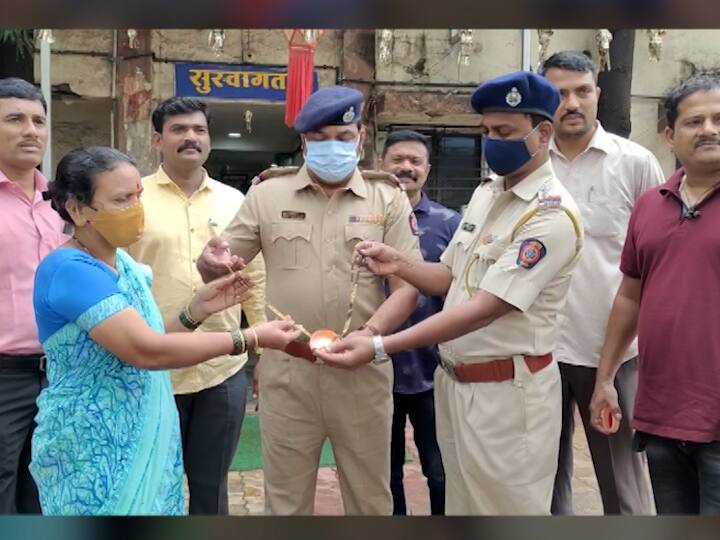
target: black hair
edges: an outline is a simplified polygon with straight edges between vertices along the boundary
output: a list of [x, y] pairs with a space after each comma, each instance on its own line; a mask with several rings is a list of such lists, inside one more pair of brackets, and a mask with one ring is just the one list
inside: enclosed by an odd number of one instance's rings
[[529, 115], [531, 121], [531, 125], [533, 128], [537, 127], [540, 123], [544, 122], [548, 122], [552, 123], [552, 120], [542, 115], [536, 114], [528, 114], [528, 117]]
[[381, 156], [385, 157], [389, 148], [393, 145], [402, 142], [419, 142], [427, 149], [428, 161], [431, 153], [431, 149], [430, 138], [416, 131], [410, 130], [397, 130], [389, 133], [386, 137]]
[[538, 71], [538, 74], [544, 76], [548, 70], [552, 68], [583, 73], [592, 73], [594, 79], [597, 83], [597, 73], [596, 68], [592, 60], [586, 53], [579, 51], [562, 51], [554, 54], [546, 60], [542, 64]]
[[663, 103], [665, 111], [667, 126], [674, 129], [678, 114], [678, 107], [681, 102], [692, 94], [699, 92], [704, 92], [716, 90], [720, 90], [720, 77], [712, 74], [702, 73], [691, 77], [670, 89], [666, 95]]
[[0, 99], [11, 98], [23, 99], [33, 101], [37, 101], [41, 103], [45, 112], [47, 112], [47, 104], [41, 91], [35, 86], [25, 80], [18, 78], [4, 78], [0, 80]]
[[202, 112], [206, 119], [208, 126], [210, 125], [210, 114], [209, 109], [206, 103], [200, 100], [189, 97], [173, 97], [162, 102], [156, 107], [152, 114], [152, 122], [154, 129], [157, 133], [162, 133], [167, 117], [183, 114], [187, 114], [195, 112]]
[[84, 204], [89, 205], [93, 198], [95, 191], [95, 180], [98, 175], [115, 169], [121, 163], [135, 164], [128, 156], [113, 148], [100, 146], [95, 146], [73, 150], [65, 155], [58, 164], [54, 181], [49, 184], [48, 191], [43, 194], [44, 199], [51, 201], [51, 205], [66, 222], [73, 223], [71, 218], [65, 207], [66, 202], [73, 198]]

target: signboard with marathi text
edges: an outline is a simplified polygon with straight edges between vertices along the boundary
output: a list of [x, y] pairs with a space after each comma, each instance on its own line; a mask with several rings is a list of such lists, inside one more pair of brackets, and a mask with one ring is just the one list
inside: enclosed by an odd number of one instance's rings
[[[200, 64], [178, 63], [175, 67], [175, 87], [177, 96], [186, 97], [225, 99], [252, 99], [276, 101], [285, 101], [287, 80], [287, 67], [277, 67], [219, 64]], [[318, 89], [318, 78], [317, 73], [313, 71], [313, 91]]]

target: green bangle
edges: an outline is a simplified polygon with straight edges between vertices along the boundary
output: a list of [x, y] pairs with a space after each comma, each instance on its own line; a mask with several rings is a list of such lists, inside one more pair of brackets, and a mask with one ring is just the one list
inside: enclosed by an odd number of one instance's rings
[[194, 330], [198, 328], [201, 323], [196, 321], [191, 315], [189, 311], [189, 307], [186, 305], [181, 312], [178, 317], [181, 324], [186, 328], [190, 330]]
[[229, 332], [231, 336], [233, 343], [233, 350], [231, 355], [240, 355], [246, 352], [246, 342], [245, 337], [241, 329], [234, 329]]

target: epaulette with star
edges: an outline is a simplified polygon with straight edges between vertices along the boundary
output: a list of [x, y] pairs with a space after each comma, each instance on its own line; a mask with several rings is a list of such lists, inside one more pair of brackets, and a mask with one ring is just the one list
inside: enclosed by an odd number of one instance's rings
[[405, 191], [405, 187], [394, 174], [383, 171], [375, 170], [365, 170], [360, 172], [364, 180], [376, 181], [379, 180], [401, 189], [403, 191]]
[[299, 166], [285, 166], [281, 167], [271, 167], [262, 171], [256, 176], [252, 179], [251, 184], [254, 185], [258, 184], [266, 180], [273, 178], [292, 175], [296, 174], [299, 170]]
[[539, 209], [559, 209], [562, 205], [562, 198], [560, 194], [552, 191], [550, 182], [546, 182], [541, 187], [538, 193], [538, 205]]

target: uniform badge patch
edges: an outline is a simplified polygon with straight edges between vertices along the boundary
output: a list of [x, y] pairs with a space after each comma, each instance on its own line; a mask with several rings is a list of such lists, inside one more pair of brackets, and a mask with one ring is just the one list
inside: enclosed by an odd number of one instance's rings
[[476, 226], [475, 224], [464, 222], [461, 227], [463, 231], [472, 232], [475, 230]]
[[516, 262], [518, 266], [528, 269], [533, 268], [546, 254], [546, 249], [544, 245], [540, 240], [534, 239], [526, 239], [520, 244], [518, 256]]
[[418, 236], [420, 235], [419, 229], [417, 221], [415, 214], [412, 211], [409, 216], [409, 222], [411, 231], [413, 235]]
[[305, 220], [306, 216], [307, 215], [303, 212], [285, 210], [281, 212], [281, 216], [283, 219], [300, 220]]

